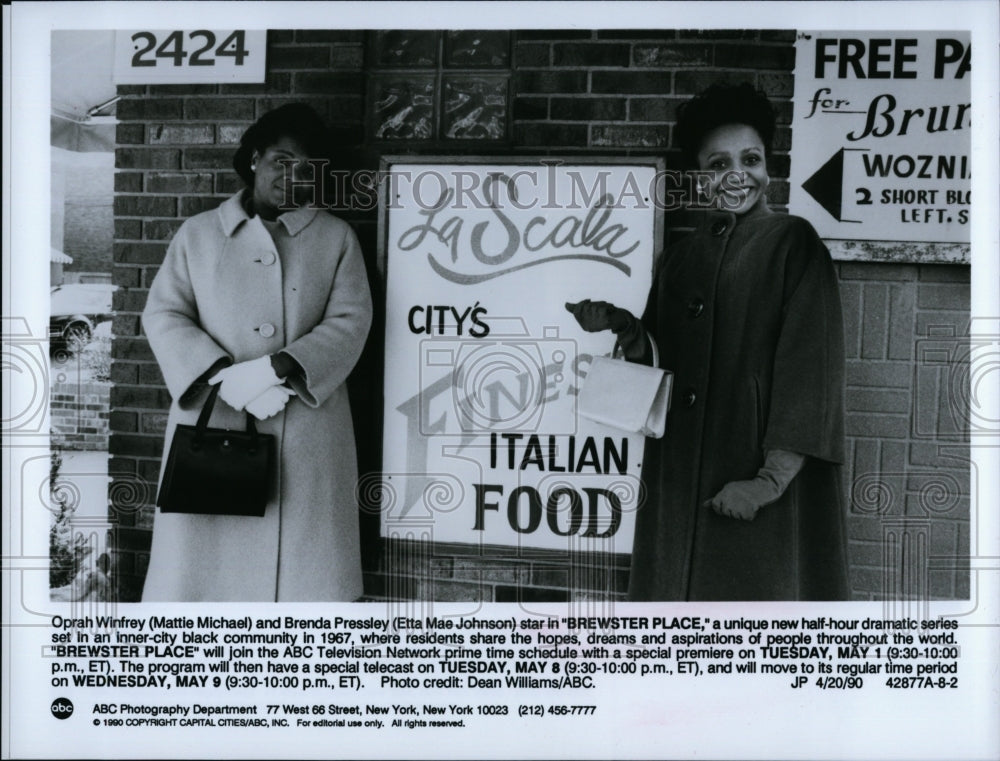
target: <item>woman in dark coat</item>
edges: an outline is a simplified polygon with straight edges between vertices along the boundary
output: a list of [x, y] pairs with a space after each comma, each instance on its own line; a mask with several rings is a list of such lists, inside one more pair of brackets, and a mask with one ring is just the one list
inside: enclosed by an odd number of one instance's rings
[[810, 224], [801, 218], [772, 212], [766, 203], [767, 161], [776, 122], [768, 98], [748, 85], [712, 87], [680, 108], [677, 129], [680, 146], [698, 171], [702, 191], [713, 207], [699, 214], [697, 229], [667, 252], [659, 267], [642, 321], [608, 303], [587, 301], [568, 306], [586, 331], [614, 329], [628, 359], [649, 363], [651, 340], [659, 347], [662, 366], [674, 373], [673, 397], [663, 440], [647, 440], [642, 474], [649, 496], [637, 514], [629, 596], [631, 600], [846, 600], [847, 584], [842, 487], [844, 355], [842, 317], [836, 275], [829, 253]]

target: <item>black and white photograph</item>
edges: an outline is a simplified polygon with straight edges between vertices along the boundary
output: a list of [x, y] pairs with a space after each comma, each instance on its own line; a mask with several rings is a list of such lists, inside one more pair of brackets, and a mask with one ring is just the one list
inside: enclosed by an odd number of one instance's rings
[[918, 3], [15, 3], [5, 8], [3, 319], [3, 757], [97, 757], [992, 758], [997, 756], [998, 548], [1000, 248], [993, 217], [998, 201], [998, 6], [977, 0], [934, 6]]

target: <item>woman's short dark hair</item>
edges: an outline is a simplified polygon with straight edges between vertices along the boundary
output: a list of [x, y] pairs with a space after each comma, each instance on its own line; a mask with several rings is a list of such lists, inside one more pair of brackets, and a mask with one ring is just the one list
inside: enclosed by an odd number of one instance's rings
[[267, 112], [245, 131], [241, 138], [241, 144], [233, 157], [233, 167], [247, 185], [252, 187], [254, 175], [250, 167], [254, 151], [263, 154], [267, 148], [275, 144], [283, 137], [293, 138], [306, 152], [309, 158], [327, 158], [331, 149], [329, 133], [321, 118], [311, 106], [303, 103], [291, 103]]
[[743, 124], [752, 127], [760, 136], [766, 153], [770, 155], [775, 128], [775, 115], [774, 110], [766, 94], [747, 82], [736, 85], [714, 84], [678, 108], [675, 132], [675, 142], [691, 165], [697, 165], [697, 155], [706, 136], [714, 129], [729, 124]]

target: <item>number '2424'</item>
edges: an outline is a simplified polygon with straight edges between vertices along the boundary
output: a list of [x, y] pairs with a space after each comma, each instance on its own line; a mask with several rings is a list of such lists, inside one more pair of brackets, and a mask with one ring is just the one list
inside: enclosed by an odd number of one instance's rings
[[218, 45], [215, 33], [206, 29], [187, 32], [189, 47], [197, 48], [192, 51], [186, 51], [184, 33], [180, 31], [173, 31], [158, 45], [158, 38], [153, 32], [143, 31], [133, 34], [131, 38], [136, 47], [130, 64], [134, 67], [155, 67], [160, 59], [171, 59], [174, 66], [216, 66], [216, 57], [232, 57], [236, 66], [241, 66], [249, 53], [246, 47], [244, 30], [235, 30]]

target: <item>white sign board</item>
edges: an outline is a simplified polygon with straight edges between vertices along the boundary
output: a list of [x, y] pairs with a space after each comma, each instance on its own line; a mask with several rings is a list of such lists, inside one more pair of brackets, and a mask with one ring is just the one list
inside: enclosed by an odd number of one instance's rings
[[970, 67], [971, 46], [969, 32], [810, 32], [800, 32], [796, 45], [796, 55], [790, 211], [811, 220], [822, 237], [841, 240], [968, 242], [971, 176], [970, 135], [971, 118]]
[[640, 486], [644, 439], [578, 417], [576, 399], [593, 356], [611, 353], [615, 339], [611, 332], [584, 333], [564, 303], [603, 299], [641, 316], [651, 284], [653, 264], [660, 238], [656, 191], [658, 160], [616, 161], [457, 163], [410, 163], [387, 162], [381, 236], [387, 278], [383, 458], [383, 535], [436, 541], [629, 553]]
[[118, 30], [115, 35], [114, 83], [119, 84], [170, 84], [259, 83], [265, 81], [265, 67], [267, 32], [263, 30]]

